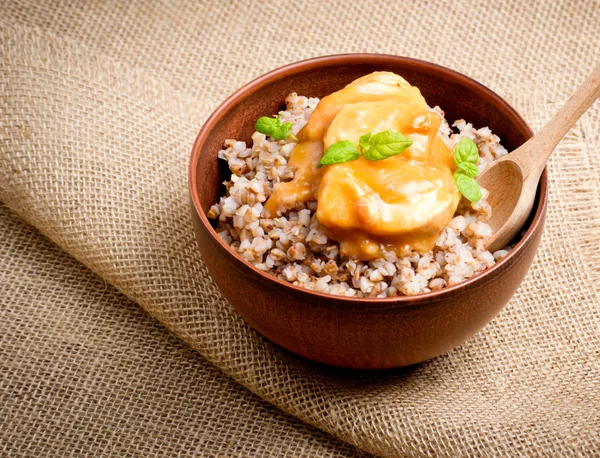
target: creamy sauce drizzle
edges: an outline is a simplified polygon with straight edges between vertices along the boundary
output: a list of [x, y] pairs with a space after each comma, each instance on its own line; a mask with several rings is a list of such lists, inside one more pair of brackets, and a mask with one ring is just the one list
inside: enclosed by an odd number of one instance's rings
[[[439, 234], [452, 218], [460, 199], [452, 174], [454, 169], [452, 154], [437, 134], [441, 121], [438, 115], [430, 111], [418, 88], [412, 86], [398, 75], [386, 72], [376, 72], [354, 81], [343, 89], [323, 98], [298, 136], [300, 141], [292, 152], [289, 165], [295, 169], [294, 180], [278, 185], [265, 205], [265, 216], [270, 217], [280, 215], [300, 202], [318, 200], [317, 219], [329, 237], [339, 242], [341, 254], [362, 260], [368, 260], [382, 255], [382, 248], [395, 251], [400, 255], [412, 249], [423, 252], [431, 250]], [[340, 140], [349, 140], [357, 144], [361, 135], [389, 130], [395, 130], [412, 139], [413, 145], [400, 154], [381, 161], [371, 162], [362, 157], [354, 161], [317, 168], [320, 158], [330, 145]]]

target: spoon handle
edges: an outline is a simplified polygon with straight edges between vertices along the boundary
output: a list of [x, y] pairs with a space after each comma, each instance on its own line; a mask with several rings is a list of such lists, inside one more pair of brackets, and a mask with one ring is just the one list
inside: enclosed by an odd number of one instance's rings
[[600, 65], [598, 65], [558, 112], [533, 138], [520, 148], [510, 155], [522, 165], [523, 171], [537, 182], [548, 158], [557, 145], [575, 123], [600, 95]]

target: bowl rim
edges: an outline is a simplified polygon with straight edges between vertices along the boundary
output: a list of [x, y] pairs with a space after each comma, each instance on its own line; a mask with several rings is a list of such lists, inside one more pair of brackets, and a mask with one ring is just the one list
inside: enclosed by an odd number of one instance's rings
[[204, 122], [193, 144], [188, 170], [188, 187], [193, 208], [203, 226], [208, 232], [226, 252], [252, 271], [266, 283], [272, 282], [294, 293], [310, 295], [317, 299], [335, 299], [352, 304], [365, 306], [378, 304], [384, 306], [410, 306], [421, 305], [425, 302], [432, 303], [443, 299], [447, 296], [458, 294], [464, 289], [481, 286], [489, 281], [495, 272], [503, 270], [510, 262], [521, 256], [523, 247], [534, 237], [543, 221], [542, 217], [547, 207], [548, 195], [548, 177], [547, 166], [543, 172], [538, 183], [539, 199], [533, 220], [523, 236], [505, 257], [492, 266], [455, 285], [435, 291], [409, 296], [400, 296], [381, 298], [349, 297], [329, 294], [294, 285], [259, 269], [230, 248], [216, 232], [202, 209], [197, 184], [197, 163], [200, 156], [200, 146], [208, 135], [212, 127], [221, 117], [221, 113], [225, 111], [247, 91], [257, 89], [283, 73], [291, 71], [311, 69], [315, 67], [340, 63], [349, 64], [370, 60], [374, 63], [385, 61], [402, 61], [423, 67], [432, 67], [443, 74], [450, 75], [468, 85], [473, 86], [490, 94], [499, 104], [504, 106], [511, 114], [522, 121], [532, 136], [534, 132], [526, 121], [509, 103], [488, 87], [468, 76], [438, 64], [414, 58], [396, 55], [372, 53], [345, 53], [314, 57], [298, 61], [275, 68], [251, 80], [236, 90], [223, 101]]

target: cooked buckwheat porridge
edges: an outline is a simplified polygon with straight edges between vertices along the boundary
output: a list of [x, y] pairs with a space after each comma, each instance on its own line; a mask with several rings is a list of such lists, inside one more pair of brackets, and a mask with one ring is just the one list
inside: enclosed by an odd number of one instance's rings
[[[491, 206], [486, 202], [487, 190], [481, 189], [481, 199], [474, 203], [462, 198], [449, 222], [434, 239], [433, 248], [426, 252], [419, 252], [408, 246], [403, 250], [391, 250], [381, 246], [377, 257], [369, 260], [361, 260], [343, 254], [337, 241], [329, 238], [317, 218], [317, 200], [287, 202], [285, 212], [267, 217], [264, 205], [278, 186], [293, 179], [296, 170], [288, 165], [292, 151], [297, 144], [295, 136], [299, 134], [321, 100], [291, 93], [285, 100], [287, 110], [279, 112], [280, 123], [292, 123], [289, 138], [277, 140], [256, 131], [252, 136], [252, 144], [232, 139], [225, 140], [224, 149], [218, 152], [218, 157], [228, 163], [231, 174], [230, 180], [225, 182], [226, 192], [209, 210], [208, 217], [214, 220], [217, 233], [232, 249], [257, 268], [292, 284], [321, 292], [351, 297], [379, 298], [414, 295], [439, 290], [457, 284], [490, 267], [507, 254], [509, 248], [491, 253], [485, 249], [486, 242], [493, 232], [487, 223], [491, 215]], [[488, 127], [477, 128], [461, 118], [449, 126], [441, 109], [437, 107], [428, 110], [442, 117], [437, 135], [451, 151], [464, 136], [473, 139], [480, 154], [476, 166], [480, 173], [491, 163], [508, 153]]]

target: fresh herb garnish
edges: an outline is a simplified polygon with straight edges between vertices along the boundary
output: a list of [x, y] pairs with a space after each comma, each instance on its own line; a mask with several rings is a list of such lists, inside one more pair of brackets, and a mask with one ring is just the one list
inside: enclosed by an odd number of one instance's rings
[[472, 163], [468, 162], [463, 162], [459, 164], [458, 165], [459, 171], [470, 177], [475, 177], [479, 175], [479, 171], [476, 165]]
[[382, 160], [401, 153], [410, 146], [412, 145], [413, 141], [394, 130], [388, 130], [374, 134], [365, 134], [360, 138], [359, 143], [362, 149], [362, 153], [367, 160], [374, 161]]
[[299, 141], [290, 131], [293, 125], [292, 122], [287, 122], [282, 125], [279, 117], [274, 118], [265, 116], [258, 119], [254, 127], [257, 132], [270, 136], [275, 140], [285, 140], [289, 137], [295, 141]]
[[479, 171], [476, 165], [479, 158], [478, 150], [476, 144], [469, 137], [463, 137], [455, 147], [453, 153], [454, 161], [458, 168], [453, 175], [457, 187], [460, 193], [471, 202], [476, 202], [480, 200], [482, 196], [481, 190], [474, 178], [479, 175]]
[[401, 153], [407, 148], [412, 145], [413, 141], [394, 130], [387, 130], [376, 134], [368, 133], [361, 136], [359, 140], [359, 149], [352, 141], [346, 140], [342, 140], [335, 143], [330, 146], [322, 157], [318, 165], [319, 168], [325, 165], [347, 162], [359, 158], [361, 154], [369, 161], [375, 161], [382, 160]]
[[458, 171], [453, 174], [457, 187], [463, 196], [472, 202], [476, 202], [480, 200], [482, 196], [481, 190], [477, 182], [472, 178]]
[[478, 149], [474, 141], [467, 137], [463, 137], [455, 147], [453, 153], [455, 163], [458, 165], [465, 162], [476, 164], [478, 162], [479, 156]]
[[357, 159], [360, 155], [354, 143], [348, 140], [343, 140], [335, 143], [330, 146], [327, 151], [322, 157], [318, 165], [319, 168], [324, 165], [343, 163]]

